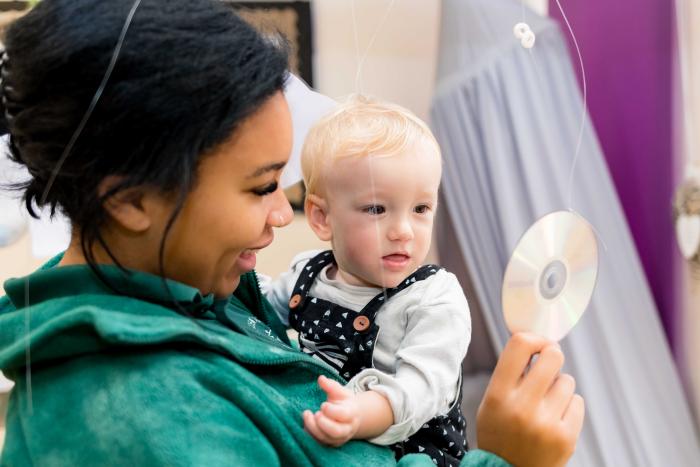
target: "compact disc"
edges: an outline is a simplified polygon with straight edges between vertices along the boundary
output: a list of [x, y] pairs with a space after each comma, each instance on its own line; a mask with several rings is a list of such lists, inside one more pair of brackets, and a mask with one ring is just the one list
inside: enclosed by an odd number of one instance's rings
[[590, 224], [580, 215], [567, 211], [557, 211], [544, 216], [532, 225], [518, 242], [505, 271], [502, 290], [502, 303], [506, 324], [511, 332], [531, 332], [555, 341], [562, 339], [578, 321], [587, 307], [595, 286], [598, 268], [598, 251], [596, 237]]

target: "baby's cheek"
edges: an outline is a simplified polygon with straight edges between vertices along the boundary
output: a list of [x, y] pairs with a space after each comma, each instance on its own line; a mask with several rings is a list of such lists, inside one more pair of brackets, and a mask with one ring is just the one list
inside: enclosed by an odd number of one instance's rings
[[346, 257], [352, 264], [354, 269], [359, 269], [357, 272], [365, 276], [374, 267], [376, 262], [378, 261], [376, 245], [376, 237], [370, 236], [358, 236], [352, 238], [350, 242], [346, 244], [345, 253]]
[[362, 223], [352, 223], [348, 222], [340, 227], [340, 231], [335, 231], [333, 234], [342, 239], [341, 241], [349, 248], [356, 248], [368, 239], [376, 237], [376, 234], [370, 225]]
[[364, 243], [360, 238], [356, 237], [346, 245], [345, 253], [349, 260], [356, 266], [361, 265], [367, 261], [367, 258], [371, 256], [371, 253], [367, 250], [369, 249], [366, 240]]
[[369, 257], [374, 258], [381, 252], [381, 245], [382, 233], [377, 231], [374, 227], [370, 229], [367, 229], [359, 233], [355, 238], [354, 243], [357, 249], [359, 250], [358, 253], [367, 258]]
[[428, 242], [431, 240], [433, 232], [433, 222], [422, 222], [414, 224], [414, 242], [419, 243], [423, 243]]

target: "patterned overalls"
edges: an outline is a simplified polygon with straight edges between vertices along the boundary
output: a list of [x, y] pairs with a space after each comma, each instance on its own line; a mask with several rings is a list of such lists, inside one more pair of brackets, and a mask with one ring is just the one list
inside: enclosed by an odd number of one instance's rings
[[[440, 268], [434, 265], [426, 265], [417, 270], [396, 287], [376, 295], [361, 311], [357, 312], [325, 300], [311, 296], [308, 293], [316, 277], [326, 265], [335, 261], [331, 251], [325, 251], [312, 258], [304, 267], [295, 285], [289, 304], [289, 323], [298, 333], [301, 350], [326, 362], [348, 381], [362, 370], [372, 366], [373, 349], [379, 329], [375, 319], [382, 303], [417, 281], [423, 280], [436, 273]], [[391, 446], [397, 458], [410, 453], [424, 453], [430, 455], [436, 465], [457, 467], [467, 448], [465, 433], [466, 422], [460, 412], [461, 386], [456, 402], [446, 415], [439, 416], [427, 422], [421, 429], [404, 441]]]

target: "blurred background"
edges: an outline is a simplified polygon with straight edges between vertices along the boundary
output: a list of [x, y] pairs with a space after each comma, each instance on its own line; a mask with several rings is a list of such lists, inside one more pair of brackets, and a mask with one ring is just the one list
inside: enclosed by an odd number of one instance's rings
[[[457, 274], [469, 298], [473, 321], [472, 342], [465, 365], [464, 409], [473, 432], [475, 412], [498, 353], [508, 336], [500, 306], [501, 281], [510, 253], [525, 230], [542, 215], [558, 209], [571, 209], [587, 217], [598, 233], [601, 258], [597, 287], [587, 311], [562, 345], [567, 357], [567, 371], [575, 376], [587, 404], [586, 427], [571, 465], [696, 465], [700, 450], [697, 427], [700, 399], [700, 3], [696, 0], [369, 0], [228, 2], [257, 26], [282, 32], [292, 44], [294, 71], [319, 92], [338, 100], [359, 91], [404, 105], [430, 124], [442, 146], [445, 170], [435, 236], [429, 262], [439, 262]], [[67, 245], [69, 228], [62, 220], [28, 220], [11, 194], [0, 192], [0, 281], [29, 273]], [[327, 247], [316, 239], [299, 211], [292, 225], [276, 232], [276, 242], [259, 254], [258, 271], [274, 276], [286, 270], [292, 257], [302, 250]], [[0, 1], [0, 30], [36, 2]], [[514, 24], [525, 21], [537, 36], [534, 48], [525, 50], [513, 34]], [[0, 155], [0, 184], [25, 175]], [[0, 417], [11, 384], [0, 382]], [[303, 186], [288, 190], [292, 202], [303, 200]]]

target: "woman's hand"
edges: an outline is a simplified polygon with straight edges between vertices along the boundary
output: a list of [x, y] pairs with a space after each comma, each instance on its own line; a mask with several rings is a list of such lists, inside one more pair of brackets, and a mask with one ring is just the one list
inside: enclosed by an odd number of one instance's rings
[[[477, 440], [479, 448], [498, 455], [515, 466], [563, 466], [574, 452], [576, 442], [581, 431], [584, 417], [584, 402], [582, 397], [575, 393], [575, 379], [567, 374], [559, 374], [564, 362], [564, 356], [557, 344], [530, 334], [517, 333], [511, 337], [499, 359], [477, 415]], [[526, 372], [528, 365], [535, 354], [540, 355]]]
[[341, 446], [354, 437], [360, 425], [360, 410], [354, 393], [350, 391], [337, 382], [320, 375], [318, 379], [319, 386], [327, 393], [327, 401], [322, 404], [320, 410], [313, 414], [310, 410], [303, 411], [304, 428], [320, 443], [336, 447]]

